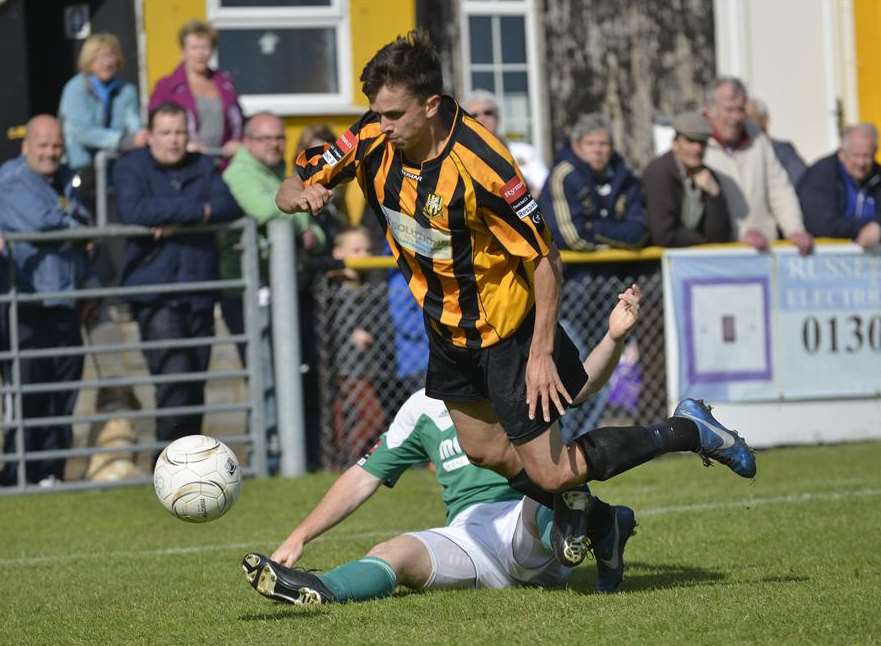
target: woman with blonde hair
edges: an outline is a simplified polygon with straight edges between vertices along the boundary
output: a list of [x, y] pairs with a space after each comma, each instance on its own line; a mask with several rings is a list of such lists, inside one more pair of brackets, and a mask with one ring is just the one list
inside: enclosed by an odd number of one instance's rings
[[146, 145], [148, 133], [143, 129], [136, 88], [130, 83], [125, 83], [117, 77], [125, 64], [118, 38], [111, 33], [95, 33], [86, 40], [80, 52], [78, 63], [79, 73], [67, 82], [62, 93], [58, 114], [62, 123], [68, 164], [83, 177], [84, 187], [88, 188], [94, 156], [98, 150], [121, 151]]
[[217, 33], [210, 24], [199, 20], [191, 20], [183, 25], [178, 32], [178, 40], [182, 53], [182, 61], [172, 73], [158, 81], [150, 98], [149, 110], [167, 101], [176, 103], [186, 110], [189, 130], [190, 149], [201, 152], [206, 149], [221, 148], [223, 157], [229, 158], [236, 152], [243, 134], [243, 113], [238, 101], [238, 96], [229, 74], [220, 70], [212, 69], [209, 65], [217, 46]]

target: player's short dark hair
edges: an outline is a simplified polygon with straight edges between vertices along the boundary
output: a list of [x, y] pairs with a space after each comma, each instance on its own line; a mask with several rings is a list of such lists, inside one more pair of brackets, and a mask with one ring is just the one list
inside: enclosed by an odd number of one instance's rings
[[152, 131], [155, 119], [159, 115], [184, 115], [186, 118], [186, 111], [183, 107], [176, 103], [171, 101], [165, 101], [157, 106], [149, 112], [148, 119], [148, 129]]
[[371, 102], [383, 86], [403, 86], [412, 94], [421, 100], [443, 93], [443, 79], [440, 60], [425, 30], [420, 29], [409, 32], [381, 48], [365, 66], [360, 77], [363, 92]]

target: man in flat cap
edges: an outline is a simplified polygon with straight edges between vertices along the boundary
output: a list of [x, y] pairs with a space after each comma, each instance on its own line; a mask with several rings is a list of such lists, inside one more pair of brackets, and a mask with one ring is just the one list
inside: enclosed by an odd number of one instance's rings
[[671, 150], [651, 162], [644, 171], [642, 179], [646, 202], [648, 224], [653, 244], [668, 247], [681, 247], [710, 242], [727, 242], [732, 240], [732, 225], [725, 199], [721, 192], [719, 177], [703, 163], [707, 142], [711, 134], [711, 127], [701, 112], [685, 112], [673, 118], [674, 137]]

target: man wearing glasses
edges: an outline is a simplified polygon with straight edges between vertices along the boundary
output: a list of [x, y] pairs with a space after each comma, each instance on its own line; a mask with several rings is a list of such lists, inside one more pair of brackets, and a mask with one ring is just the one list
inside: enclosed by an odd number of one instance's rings
[[[255, 218], [260, 226], [261, 236], [265, 234], [265, 224], [274, 217], [292, 218], [297, 238], [299, 252], [307, 254], [317, 254], [325, 249], [326, 237], [318, 222], [305, 212], [290, 214], [280, 211], [275, 204], [275, 196], [284, 178], [284, 156], [286, 139], [283, 121], [269, 112], [261, 112], [252, 116], [245, 126], [243, 142], [222, 175], [234, 198], [246, 215]], [[270, 335], [269, 318], [269, 290], [265, 286], [260, 289], [262, 350], [264, 369], [264, 384], [267, 389], [267, 433], [269, 444], [269, 471], [275, 473], [278, 467], [277, 433], [272, 413], [274, 409]], [[235, 279], [241, 277], [240, 252], [236, 248], [241, 231], [225, 231], [221, 241], [220, 273], [223, 279]], [[237, 290], [222, 294], [220, 301], [223, 317], [231, 334], [244, 334], [244, 314], [241, 292]], [[246, 365], [245, 344], [239, 344], [238, 349], [242, 364]], [[265, 262], [261, 262], [261, 282], [268, 279]]]

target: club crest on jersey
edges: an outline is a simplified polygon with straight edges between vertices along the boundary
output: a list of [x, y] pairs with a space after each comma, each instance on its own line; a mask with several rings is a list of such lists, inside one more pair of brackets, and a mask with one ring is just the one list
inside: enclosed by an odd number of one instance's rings
[[534, 223], [538, 224], [541, 220], [537, 204], [529, 192], [523, 180], [518, 177], [514, 177], [502, 186], [501, 192], [504, 199], [511, 207], [520, 219], [525, 219], [531, 216]]
[[443, 206], [442, 198], [438, 195], [433, 193], [429, 193], [426, 199], [423, 209], [423, 214], [427, 217], [432, 218], [441, 214]]

